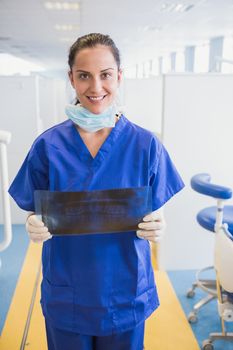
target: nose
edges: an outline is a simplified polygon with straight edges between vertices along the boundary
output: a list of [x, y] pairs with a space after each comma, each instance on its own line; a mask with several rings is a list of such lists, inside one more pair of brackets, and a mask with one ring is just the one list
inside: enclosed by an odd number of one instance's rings
[[102, 82], [100, 78], [98, 77], [93, 77], [92, 82], [91, 80], [90, 92], [93, 93], [97, 94], [98, 93], [102, 91]]

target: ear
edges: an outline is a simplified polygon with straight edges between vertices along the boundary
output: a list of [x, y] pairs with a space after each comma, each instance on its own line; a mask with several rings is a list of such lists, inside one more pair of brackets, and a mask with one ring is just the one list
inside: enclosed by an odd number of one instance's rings
[[120, 84], [123, 78], [123, 73], [122, 69], [119, 69], [118, 72], [118, 86], [120, 86]]
[[73, 88], [74, 88], [74, 84], [72, 71], [69, 71], [68, 73], [69, 79]]

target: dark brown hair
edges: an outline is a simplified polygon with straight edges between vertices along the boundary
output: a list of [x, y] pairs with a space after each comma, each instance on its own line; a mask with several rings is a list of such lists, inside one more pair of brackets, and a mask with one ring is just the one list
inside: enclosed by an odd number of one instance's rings
[[114, 42], [110, 37], [110, 36], [98, 33], [91, 33], [80, 37], [74, 42], [70, 48], [69, 52], [68, 63], [71, 71], [74, 63], [76, 54], [80, 51], [85, 48], [92, 48], [98, 45], [101, 45], [109, 47], [113, 55], [115, 60], [119, 70], [120, 68], [120, 55], [119, 51]]

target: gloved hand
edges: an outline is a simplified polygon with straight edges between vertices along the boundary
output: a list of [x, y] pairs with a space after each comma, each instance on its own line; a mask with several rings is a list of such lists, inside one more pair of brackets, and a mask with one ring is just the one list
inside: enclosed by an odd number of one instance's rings
[[26, 229], [28, 233], [29, 237], [33, 242], [38, 243], [44, 242], [49, 239], [53, 237], [52, 236], [48, 230], [48, 229], [41, 220], [40, 221], [34, 213], [32, 213], [27, 217], [26, 224]]
[[145, 239], [150, 240], [148, 241], [156, 242], [160, 241], [163, 236], [166, 225], [162, 209], [161, 209], [154, 211], [147, 215], [143, 218], [143, 222], [139, 223], [138, 227], [142, 230], [137, 230], [136, 234], [137, 234], [138, 238]]

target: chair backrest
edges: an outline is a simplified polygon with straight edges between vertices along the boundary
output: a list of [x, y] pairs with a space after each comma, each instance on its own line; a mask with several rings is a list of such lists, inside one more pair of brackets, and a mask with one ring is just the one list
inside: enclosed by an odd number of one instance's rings
[[195, 174], [191, 179], [191, 186], [193, 190], [202, 194], [213, 197], [219, 199], [224, 199], [222, 200], [230, 199], [232, 196], [232, 189], [227, 187], [214, 184], [210, 183], [211, 179], [210, 175], [206, 173]]
[[215, 240], [215, 261], [214, 263], [216, 271], [217, 271], [220, 284], [227, 292], [233, 293], [233, 275], [232, 271], [233, 263], [233, 238], [226, 228], [222, 227], [217, 233], [216, 231]]

